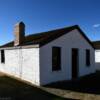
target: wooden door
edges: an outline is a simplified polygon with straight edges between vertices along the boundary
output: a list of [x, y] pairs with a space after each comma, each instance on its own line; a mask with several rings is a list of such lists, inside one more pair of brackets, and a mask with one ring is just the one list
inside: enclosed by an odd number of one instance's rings
[[72, 78], [74, 79], [78, 77], [78, 72], [79, 70], [78, 69], [79, 61], [78, 57], [79, 59], [78, 54], [78, 49], [74, 48], [72, 50]]

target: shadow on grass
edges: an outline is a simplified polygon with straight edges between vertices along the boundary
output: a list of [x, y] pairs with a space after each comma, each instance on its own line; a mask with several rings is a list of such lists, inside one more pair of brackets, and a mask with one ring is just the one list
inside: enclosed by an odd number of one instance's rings
[[59, 88], [57, 89], [70, 90], [84, 93], [99, 94], [100, 94], [100, 72], [97, 72], [97, 73], [86, 76], [79, 79], [74, 80], [70, 81], [65, 81], [61, 82], [53, 83], [49, 85], [46, 85], [46, 87]]
[[4, 76], [0, 77], [0, 99], [13, 100], [42, 100], [40, 99], [45, 100], [72, 100], [74, 99], [70, 99], [68, 98], [69, 99], [62, 98], [58, 96], [54, 95], [42, 90], [42, 89], [28, 85], [24, 83], [17, 81], [14, 79]]

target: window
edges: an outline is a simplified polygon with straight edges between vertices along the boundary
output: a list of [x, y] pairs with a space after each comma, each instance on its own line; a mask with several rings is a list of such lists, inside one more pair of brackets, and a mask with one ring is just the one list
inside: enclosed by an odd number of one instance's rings
[[52, 50], [52, 71], [62, 70], [61, 69], [61, 48], [59, 47], [53, 47]]
[[4, 50], [1, 50], [1, 63], [5, 63], [5, 55]]
[[86, 65], [89, 66], [90, 66], [90, 50], [88, 49], [86, 49]]

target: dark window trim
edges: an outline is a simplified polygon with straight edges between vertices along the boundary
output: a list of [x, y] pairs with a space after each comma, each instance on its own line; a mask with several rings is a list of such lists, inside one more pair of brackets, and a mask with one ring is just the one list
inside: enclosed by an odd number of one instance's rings
[[86, 65], [88, 68], [91, 64], [91, 60], [89, 59], [91, 59], [90, 56], [90, 49], [86, 49]]
[[5, 63], [5, 51], [3, 50], [1, 50], [1, 63]]
[[[53, 71], [60, 71], [61, 69], [61, 47], [55, 46], [52, 47], [52, 72]], [[58, 57], [55, 59], [59, 60], [57, 62], [54, 58], [54, 56], [57, 56], [57, 55], [53, 53], [56, 51], [53, 51], [54, 49], [58, 49], [58, 53]], [[55, 63], [56, 61], [56, 65]], [[56, 53], [57, 53], [57, 52], [56, 52]]]

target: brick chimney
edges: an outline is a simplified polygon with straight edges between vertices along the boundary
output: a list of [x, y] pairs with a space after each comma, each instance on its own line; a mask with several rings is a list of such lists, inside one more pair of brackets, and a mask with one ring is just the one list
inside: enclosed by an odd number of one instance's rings
[[14, 46], [17, 46], [23, 44], [25, 37], [25, 24], [22, 22], [19, 23], [15, 25], [14, 33], [15, 37], [14, 42]]

